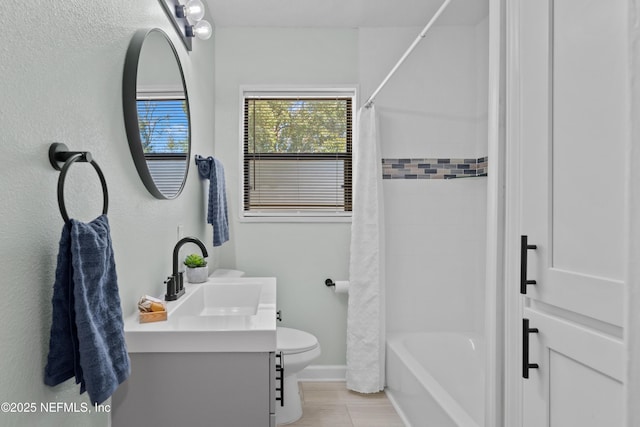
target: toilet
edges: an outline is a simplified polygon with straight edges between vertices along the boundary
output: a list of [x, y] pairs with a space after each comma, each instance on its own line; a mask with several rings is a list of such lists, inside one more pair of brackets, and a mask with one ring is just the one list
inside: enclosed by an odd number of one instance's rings
[[309, 333], [300, 330], [284, 327], [279, 327], [276, 329], [277, 341], [277, 353], [282, 353], [282, 362], [284, 367], [283, 378], [283, 387], [284, 402], [281, 406], [281, 401], [276, 402], [276, 424], [286, 424], [293, 423], [302, 417], [302, 406], [299, 391], [297, 374], [321, 354], [321, 349], [316, 337]]
[[[276, 424], [288, 424], [296, 421], [302, 417], [302, 405], [299, 392], [297, 374], [306, 367], [321, 354], [320, 346], [316, 337], [308, 332], [286, 327], [276, 327], [277, 350], [276, 354], [282, 354], [281, 362], [284, 366], [282, 387], [284, 399], [284, 404], [281, 400], [276, 402]], [[239, 270], [217, 269], [209, 276], [214, 277], [244, 277], [244, 272]]]

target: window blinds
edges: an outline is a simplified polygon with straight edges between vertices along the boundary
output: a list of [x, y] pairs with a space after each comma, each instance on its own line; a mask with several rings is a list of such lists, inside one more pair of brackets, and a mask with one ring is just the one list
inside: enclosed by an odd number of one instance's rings
[[324, 215], [339, 214], [351, 211], [352, 129], [352, 97], [251, 97], [244, 96], [244, 215], [278, 214], [317, 214]]

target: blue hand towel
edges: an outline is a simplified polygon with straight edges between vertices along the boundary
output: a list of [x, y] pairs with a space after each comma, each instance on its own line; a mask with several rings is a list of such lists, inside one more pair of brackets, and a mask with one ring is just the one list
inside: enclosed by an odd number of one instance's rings
[[105, 401], [130, 374], [130, 364], [124, 337], [124, 330], [110, 230], [106, 214], [87, 224], [71, 219], [63, 228], [52, 302], [53, 310], [49, 355], [45, 372], [45, 383], [53, 387], [75, 375], [76, 382], [81, 385], [80, 393], [87, 391], [93, 404], [99, 404]]
[[74, 376], [76, 377], [76, 383], [80, 382], [82, 375], [79, 363], [79, 358], [77, 342], [77, 334], [75, 322], [74, 299], [72, 278], [70, 233], [71, 223], [69, 222], [64, 225], [59, 245], [56, 274], [52, 302], [52, 321], [50, 335], [50, 346], [47, 365], [45, 369], [45, 384], [52, 386], [59, 384]]
[[197, 154], [196, 159], [200, 176], [209, 179], [209, 193], [207, 223], [213, 224], [213, 246], [219, 246], [229, 240], [229, 228], [224, 170], [222, 163], [211, 156], [205, 159]]

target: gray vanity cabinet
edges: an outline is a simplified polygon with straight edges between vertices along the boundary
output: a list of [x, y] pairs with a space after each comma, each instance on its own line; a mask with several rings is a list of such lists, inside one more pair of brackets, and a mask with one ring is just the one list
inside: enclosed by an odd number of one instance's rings
[[130, 353], [132, 373], [128, 380], [121, 385], [112, 398], [112, 427], [125, 427], [141, 425], [160, 427], [188, 426], [193, 427], [275, 427], [275, 363], [274, 352], [218, 353], [193, 352], [189, 353]]

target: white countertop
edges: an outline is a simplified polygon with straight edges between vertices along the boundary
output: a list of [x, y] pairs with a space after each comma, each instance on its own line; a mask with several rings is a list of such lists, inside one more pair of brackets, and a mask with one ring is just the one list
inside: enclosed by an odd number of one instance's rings
[[[168, 317], [166, 321], [140, 323], [138, 312], [124, 320], [124, 329], [128, 353], [169, 352], [265, 352], [276, 351], [276, 279], [272, 277], [257, 278], [253, 277], [210, 277], [207, 282], [200, 284], [185, 283], [186, 293], [176, 301], [166, 301]], [[219, 284], [245, 284], [247, 283], [261, 283], [262, 287], [256, 315], [219, 315], [205, 316], [194, 313], [194, 315], [171, 315], [203, 286]]]

